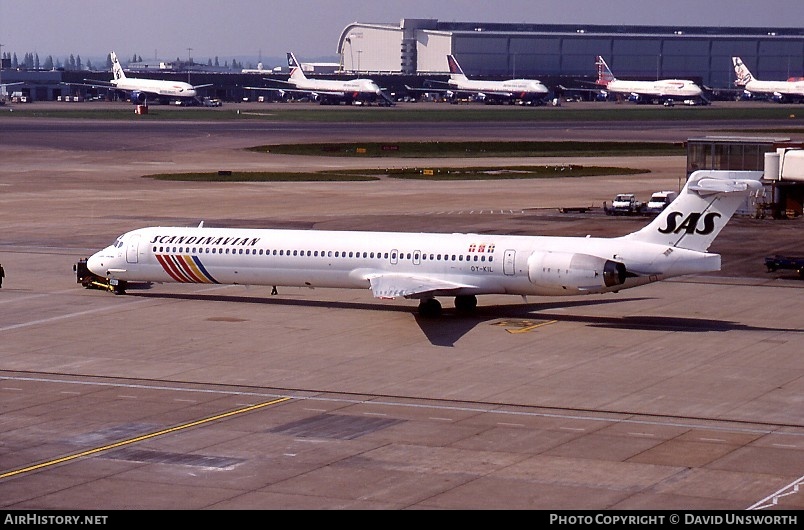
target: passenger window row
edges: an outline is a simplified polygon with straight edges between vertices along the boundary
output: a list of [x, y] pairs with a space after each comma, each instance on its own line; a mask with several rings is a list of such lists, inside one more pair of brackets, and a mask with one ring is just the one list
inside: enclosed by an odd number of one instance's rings
[[[263, 256], [295, 256], [349, 258], [388, 259], [394, 260], [401, 259], [414, 260], [414, 253], [382, 252], [327, 251], [295, 250], [281, 250], [275, 249], [271, 250], [242, 248], [237, 249], [210, 247], [172, 247], [154, 246], [152, 250], [156, 253], [177, 253], [204, 254], [234, 254]], [[493, 262], [493, 255], [477, 254], [472, 255], [452, 254], [420, 253], [421, 261], [470, 261]]]

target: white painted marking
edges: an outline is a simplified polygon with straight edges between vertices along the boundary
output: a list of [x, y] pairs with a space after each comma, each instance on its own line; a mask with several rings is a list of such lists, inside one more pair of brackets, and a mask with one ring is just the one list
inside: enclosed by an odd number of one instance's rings
[[780, 498], [785, 496], [799, 493], [801, 484], [804, 483], [804, 475], [791, 483], [768, 496], [746, 509], [755, 510], [777, 505]]

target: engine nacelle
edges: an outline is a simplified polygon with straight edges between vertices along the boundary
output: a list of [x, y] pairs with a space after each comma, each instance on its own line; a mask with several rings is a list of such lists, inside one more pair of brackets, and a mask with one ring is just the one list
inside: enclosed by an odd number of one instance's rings
[[137, 91], [133, 91], [130, 96], [130, 101], [134, 104], [145, 104], [147, 100], [147, 96], [145, 93]]
[[568, 292], [585, 293], [605, 291], [624, 283], [627, 275], [626, 266], [622, 263], [586, 254], [562, 252], [536, 251], [528, 259], [528, 274], [530, 282], [539, 287], [557, 294], [568, 294]]

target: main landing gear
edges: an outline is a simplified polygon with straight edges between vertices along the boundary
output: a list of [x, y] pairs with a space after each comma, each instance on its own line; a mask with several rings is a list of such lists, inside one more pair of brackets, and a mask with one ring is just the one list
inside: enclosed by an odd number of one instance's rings
[[[419, 316], [426, 318], [434, 318], [440, 316], [442, 311], [441, 303], [436, 298], [429, 298], [427, 299], [422, 299], [419, 304], [418, 309]], [[477, 299], [475, 295], [460, 295], [455, 297], [455, 307], [457, 312], [462, 313], [471, 313], [477, 306]]]

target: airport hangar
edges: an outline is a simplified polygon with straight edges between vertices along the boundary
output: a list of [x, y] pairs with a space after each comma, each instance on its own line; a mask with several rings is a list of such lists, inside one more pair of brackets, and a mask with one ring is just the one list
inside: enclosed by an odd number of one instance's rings
[[[304, 57], [297, 58], [318, 78], [369, 77], [396, 94], [405, 94], [405, 85], [423, 87], [426, 80], [446, 80], [448, 76], [446, 54], [455, 54], [467, 76], [479, 79], [537, 78], [550, 87], [571, 86], [573, 81], [589, 83], [596, 79], [595, 56], [603, 56], [616, 76], [627, 79], [689, 78], [715, 90], [735, 88], [731, 56], [740, 56], [759, 80], [781, 80], [804, 75], [804, 28], [746, 28], [703, 26], [636, 26], [459, 22], [443, 22], [436, 19], [402, 19], [399, 24], [353, 22], [341, 30], [335, 50], [340, 61], [328, 69], [306, 62]], [[228, 71], [211, 71], [203, 65], [193, 64], [186, 68], [180, 63], [168, 63], [168, 67], [135, 69], [135, 64], [126, 68], [137, 76], [187, 81], [191, 74], [193, 84], [214, 84], [201, 94], [231, 102], [258, 96], [244, 87], [265, 85], [265, 79], [287, 80], [287, 70], [245, 73]], [[31, 100], [55, 100], [60, 96], [92, 93], [91, 89], [63, 84], [82, 82], [86, 79], [109, 80], [109, 71], [18, 72], [6, 70], [3, 75], [4, 82], [27, 81], [21, 88]]]

